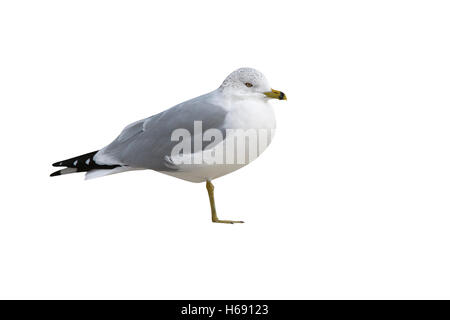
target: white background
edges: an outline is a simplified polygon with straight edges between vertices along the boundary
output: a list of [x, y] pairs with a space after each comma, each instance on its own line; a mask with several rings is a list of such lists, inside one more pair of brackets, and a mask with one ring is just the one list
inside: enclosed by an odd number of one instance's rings
[[[3, 1], [0, 5], [0, 99], [1, 115], [0, 298], [327, 298], [450, 298], [450, 146], [450, 18], [449, 4], [445, 1], [34, 1]], [[278, 129], [274, 142], [260, 158], [245, 168], [215, 181], [219, 217], [246, 220], [244, 225], [211, 224], [206, 188], [151, 171], [136, 171], [85, 182], [81, 173], [49, 179], [53, 162], [101, 148], [115, 138], [125, 125], [217, 88], [228, 74], [242, 65], [261, 69], [273, 87], [287, 93], [288, 102], [274, 101]]]

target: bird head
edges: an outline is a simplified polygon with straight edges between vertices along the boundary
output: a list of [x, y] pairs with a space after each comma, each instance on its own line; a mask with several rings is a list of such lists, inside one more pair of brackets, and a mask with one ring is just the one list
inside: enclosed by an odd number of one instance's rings
[[266, 78], [262, 73], [255, 69], [249, 68], [241, 68], [232, 72], [223, 82], [219, 89], [223, 91], [226, 94], [238, 98], [248, 98], [253, 97], [267, 100], [272, 99], [287, 100], [286, 95], [282, 92], [271, 88]]

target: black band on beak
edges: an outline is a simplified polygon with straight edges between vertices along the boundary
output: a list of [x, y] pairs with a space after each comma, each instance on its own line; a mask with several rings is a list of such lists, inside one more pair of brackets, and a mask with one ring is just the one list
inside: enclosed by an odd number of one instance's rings
[[279, 96], [279, 100], [283, 100], [285, 96], [286, 95], [282, 92], [280, 92]]

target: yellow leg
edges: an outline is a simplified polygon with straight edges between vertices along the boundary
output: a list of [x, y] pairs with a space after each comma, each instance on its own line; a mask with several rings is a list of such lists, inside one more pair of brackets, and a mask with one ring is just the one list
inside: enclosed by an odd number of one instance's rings
[[212, 218], [212, 222], [217, 223], [225, 223], [229, 224], [240, 223], [245, 223], [242, 221], [225, 220], [221, 220], [217, 217], [216, 208], [215, 210], [214, 191], [214, 187], [212, 183], [208, 180], [206, 183], [206, 187], [208, 192], [210, 202]]

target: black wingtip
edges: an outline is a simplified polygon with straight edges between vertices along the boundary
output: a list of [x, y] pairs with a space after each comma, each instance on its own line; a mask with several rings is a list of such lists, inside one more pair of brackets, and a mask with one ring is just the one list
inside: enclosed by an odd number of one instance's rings
[[121, 166], [119, 165], [107, 165], [97, 164], [94, 159], [94, 157], [98, 151], [92, 152], [75, 157], [65, 160], [56, 162], [51, 165], [54, 167], [67, 167], [52, 173], [50, 177], [68, 174], [78, 172], [86, 172], [90, 170], [99, 169], [111, 169]]
[[58, 176], [61, 175], [61, 170], [57, 170], [59, 171], [56, 171], [51, 174], [50, 173], [50, 177]]

